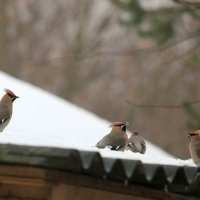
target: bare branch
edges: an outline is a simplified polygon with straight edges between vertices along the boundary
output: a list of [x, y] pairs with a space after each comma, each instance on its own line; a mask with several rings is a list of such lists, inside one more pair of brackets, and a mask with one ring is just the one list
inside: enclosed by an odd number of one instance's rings
[[80, 59], [85, 59], [94, 57], [105, 56], [132, 56], [140, 54], [146, 54], [158, 52], [163, 51], [167, 49], [171, 48], [183, 42], [192, 38], [199, 37], [199, 33], [200, 33], [199, 29], [198, 29], [179, 38], [180, 39], [173, 40], [160, 47], [159, 46], [155, 46], [143, 49], [130, 49], [126, 50], [110, 51], [109, 50], [101, 51], [97, 52], [92, 55], [86, 55], [80, 56]]
[[167, 66], [176, 62], [177, 61], [181, 60], [185, 57], [189, 55], [195, 50], [199, 47], [200, 43], [199, 40], [195, 45], [190, 48], [185, 52], [179, 55], [174, 58], [173, 58], [170, 60], [169, 60], [162, 62], [158, 63], [157, 65]]
[[192, 1], [194, 2], [183, 0], [172, 0], [173, 2], [186, 6], [195, 7], [196, 8], [200, 8], [200, 2], [198, 2]]
[[[137, 104], [133, 102], [129, 101], [131, 100], [127, 100], [125, 101], [135, 107], [146, 108], [150, 108], [165, 109], [179, 109], [183, 108], [183, 103], [171, 105], [167, 104]], [[196, 104], [200, 104], [200, 100], [196, 100], [192, 101], [186, 102], [187, 104], [192, 105]]]

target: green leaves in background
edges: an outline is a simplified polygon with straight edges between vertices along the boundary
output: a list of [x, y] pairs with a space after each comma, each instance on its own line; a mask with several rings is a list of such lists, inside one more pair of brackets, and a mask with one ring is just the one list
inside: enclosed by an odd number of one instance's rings
[[132, 27], [133, 27], [140, 37], [146, 38], [150, 38], [156, 41], [157, 44], [159, 45], [164, 43], [175, 36], [175, 29], [178, 23], [180, 23], [180, 22], [182, 15], [186, 13], [190, 15], [194, 18], [199, 18], [200, 14], [199, 10], [191, 9], [190, 7], [182, 6], [166, 7], [162, 7], [155, 9], [145, 9], [143, 8], [138, 0], [129, 0], [125, 1], [121, 0], [110, 0], [114, 5], [120, 9], [121, 9], [122, 13], [126, 14], [126, 17], [128, 14], [128, 19], [119, 19], [120, 23], [127, 26]]

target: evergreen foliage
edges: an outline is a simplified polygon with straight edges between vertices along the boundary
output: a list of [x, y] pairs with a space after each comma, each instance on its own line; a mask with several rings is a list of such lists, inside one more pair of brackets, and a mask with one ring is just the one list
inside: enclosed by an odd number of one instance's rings
[[176, 27], [178, 23], [181, 23], [182, 18], [184, 14], [189, 15], [196, 20], [200, 20], [200, 9], [195, 9], [194, 7], [178, 5], [173, 7], [162, 7], [158, 9], [144, 9], [141, 5], [139, 0], [126, 0], [128, 1], [120, 0], [110, 0], [113, 4], [119, 8], [123, 13], [128, 15], [128, 19], [121, 19], [119, 20], [121, 24], [131, 27], [133, 27], [140, 37], [152, 38], [156, 41], [158, 45], [163, 44], [171, 39], [175, 36]]
[[[147, 9], [143, 8], [139, 0], [109, 0], [122, 11], [122, 14], [126, 14], [127, 18], [121, 17], [119, 20], [122, 25], [132, 27], [140, 37], [145, 38], [150, 38], [154, 40], [157, 44], [159, 46], [163, 45], [171, 39], [177, 38], [176, 31], [177, 25], [181, 23], [183, 19], [184, 15], [190, 16], [190, 18], [194, 20], [197, 25], [196, 29], [197, 31], [190, 37], [196, 37], [200, 36], [200, 4], [198, 1], [191, 3], [190, 1], [180, 0], [170, 0], [175, 3], [174, 6], [168, 7], [162, 7], [154, 9]], [[200, 112], [197, 107], [190, 103], [185, 102], [187, 103], [183, 103], [182, 107], [189, 116], [189, 121], [187, 125], [189, 129], [200, 129]], [[197, 53], [193, 52], [188, 58], [187, 62], [200, 74], [200, 58]]]

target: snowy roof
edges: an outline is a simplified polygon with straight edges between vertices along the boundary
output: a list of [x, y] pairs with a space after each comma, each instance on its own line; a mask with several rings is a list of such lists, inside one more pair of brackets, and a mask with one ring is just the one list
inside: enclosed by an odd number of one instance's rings
[[[189, 165], [194, 166], [193, 160], [183, 160], [177, 159], [163, 150], [148, 142], [147, 143], [147, 150], [145, 155], [129, 152], [131, 151], [117, 152], [106, 149], [100, 150], [93, 146], [109, 131], [109, 122], [77, 106], [58, 97], [32, 85], [16, 79], [0, 71], [1, 90], [8, 88], [14, 91], [20, 98], [14, 102], [14, 112], [10, 123], [3, 132], [0, 137], [0, 143], [24, 144], [25, 145], [54, 147], [65, 148], [71, 148], [79, 150], [94, 151], [98, 151], [102, 157], [106, 157], [126, 159], [140, 160], [145, 163], [152, 163], [176, 165]], [[121, 119], [116, 119], [117, 121]]]

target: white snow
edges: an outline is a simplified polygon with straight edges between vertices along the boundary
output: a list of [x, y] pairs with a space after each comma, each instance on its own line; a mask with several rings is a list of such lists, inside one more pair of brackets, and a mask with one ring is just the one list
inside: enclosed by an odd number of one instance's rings
[[[129, 152], [131, 151], [117, 152], [106, 149], [97, 149], [94, 145], [106, 134], [110, 131], [109, 126], [110, 122], [107, 121], [89, 112], [62, 99], [43, 90], [22, 81], [16, 79], [0, 71], [0, 83], [1, 97], [3, 94], [3, 89], [6, 88], [11, 89], [14, 93], [20, 97], [20, 98], [15, 101], [13, 106], [13, 115], [9, 125], [6, 128], [3, 133], [0, 134], [0, 143], [5, 143], [20, 144], [38, 146], [47, 146], [65, 148], [72, 148], [80, 150], [97, 151], [104, 157], [120, 158], [125, 159], [138, 159], [145, 163], [153, 163], [175, 165], [189, 165], [194, 166], [193, 160], [183, 160], [177, 159], [163, 150], [148, 142], [147, 143], [147, 150], [145, 155]], [[118, 122], [120, 119], [116, 119]]]

